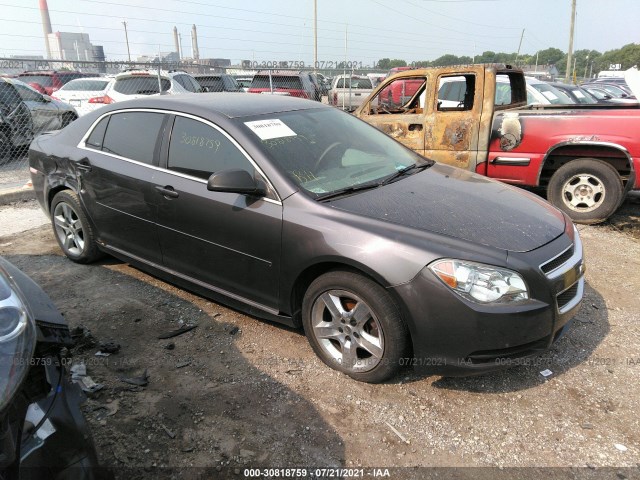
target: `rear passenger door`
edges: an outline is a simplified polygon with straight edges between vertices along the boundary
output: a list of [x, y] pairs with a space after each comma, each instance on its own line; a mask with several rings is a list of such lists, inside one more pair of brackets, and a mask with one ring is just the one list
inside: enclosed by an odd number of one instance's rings
[[207, 180], [212, 173], [227, 169], [245, 169], [257, 178], [265, 178], [248, 156], [230, 136], [213, 124], [188, 116], [176, 116], [168, 140], [167, 158], [162, 163], [167, 168], [156, 172], [154, 179], [159, 204], [158, 219], [159, 232], [165, 266], [215, 289], [276, 309], [278, 304], [278, 276], [280, 261], [282, 218], [282, 205], [274, 191], [265, 198], [242, 194], [207, 191]]
[[86, 156], [73, 164], [78, 179], [80, 196], [97, 230], [99, 238], [108, 248], [161, 265], [161, 256], [156, 226], [158, 194], [155, 189], [152, 177], [158, 166], [160, 140], [168, 118], [164, 113], [152, 111], [121, 111], [106, 116], [96, 123], [79, 146], [85, 151]]

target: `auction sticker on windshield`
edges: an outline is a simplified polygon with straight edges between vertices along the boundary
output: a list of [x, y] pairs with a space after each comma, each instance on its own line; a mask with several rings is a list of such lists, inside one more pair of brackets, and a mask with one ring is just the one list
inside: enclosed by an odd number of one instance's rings
[[245, 122], [245, 125], [255, 132], [261, 140], [267, 140], [284, 137], [294, 136], [298, 135], [279, 119], [268, 119], [257, 121]]

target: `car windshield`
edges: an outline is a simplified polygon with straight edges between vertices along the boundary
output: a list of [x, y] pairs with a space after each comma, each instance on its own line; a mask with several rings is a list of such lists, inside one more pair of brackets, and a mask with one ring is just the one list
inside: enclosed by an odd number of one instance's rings
[[18, 77], [22, 82], [27, 83], [37, 83], [44, 87], [53, 86], [53, 81], [52, 76], [48, 75], [22, 75]]
[[426, 160], [373, 127], [352, 116], [337, 109], [323, 108], [278, 113], [237, 120], [253, 135], [257, 136], [264, 154], [282, 171], [306, 192], [319, 196], [361, 185], [379, 182], [405, 168], [414, 165], [431, 164]]
[[575, 102], [567, 95], [559, 90], [548, 84], [544, 83], [536, 83], [532, 85], [532, 86], [549, 100], [551, 104], [574, 104]]
[[576, 100], [580, 104], [596, 104], [597, 102], [593, 97], [589, 95], [589, 93], [585, 91], [581, 88], [577, 86], [572, 87], [567, 87], [570, 91]]
[[[149, 76], [132, 76], [118, 79], [113, 87], [115, 91], [122, 94], [131, 95], [141, 94], [146, 95], [157, 94], [159, 91], [158, 78]], [[161, 79], [162, 85], [162, 91], [168, 91], [171, 86], [169, 79]]]
[[109, 80], [73, 80], [63, 86], [60, 90], [69, 91], [99, 91], [104, 90], [109, 82]]

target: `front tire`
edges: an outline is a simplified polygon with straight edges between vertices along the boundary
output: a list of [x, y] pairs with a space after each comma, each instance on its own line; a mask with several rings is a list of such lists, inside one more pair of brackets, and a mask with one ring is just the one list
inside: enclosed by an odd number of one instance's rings
[[55, 237], [64, 253], [70, 260], [79, 263], [89, 263], [103, 256], [98, 248], [93, 230], [80, 204], [77, 194], [70, 190], [64, 190], [54, 196], [51, 206], [51, 219]]
[[401, 367], [401, 359], [409, 353], [409, 334], [398, 307], [387, 291], [378, 284], [368, 278], [356, 273], [347, 271], [332, 271], [321, 276], [311, 283], [304, 296], [302, 308], [303, 324], [307, 338], [313, 349], [320, 359], [329, 366], [348, 375], [356, 380], [371, 383], [378, 383], [389, 379], [398, 373]]
[[593, 224], [603, 222], [616, 211], [623, 199], [624, 188], [619, 175], [613, 166], [601, 160], [590, 158], [570, 160], [557, 170], [552, 176], [547, 189], [547, 196], [549, 201], [569, 215], [574, 222], [584, 224]]

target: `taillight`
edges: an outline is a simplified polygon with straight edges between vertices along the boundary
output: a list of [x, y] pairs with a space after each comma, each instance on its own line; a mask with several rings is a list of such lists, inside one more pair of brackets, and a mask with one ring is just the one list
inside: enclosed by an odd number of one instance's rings
[[93, 97], [88, 100], [88, 103], [99, 104], [109, 104], [114, 103], [113, 99], [110, 97], [106, 95], [98, 97]]

